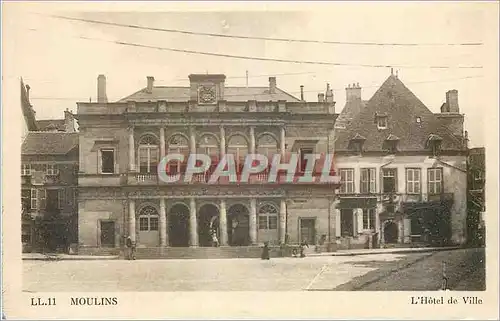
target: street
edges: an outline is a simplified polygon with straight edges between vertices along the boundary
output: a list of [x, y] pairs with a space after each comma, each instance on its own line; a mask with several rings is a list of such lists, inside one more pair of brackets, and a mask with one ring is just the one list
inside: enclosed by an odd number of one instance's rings
[[[484, 261], [484, 250], [461, 250], [424, 253], [398, 254], [374, 254], [355, 256], [326, 256], [299, 258], [273, 258], [267, 262], [257, 259], [214, 259], [192, 260], [139, 260], [135, 261], [115, 260], [71, 261], [23, 261], [23, 289], [28, 292], [59, 291], [70, 292], [95, 291], [99, 292], [114, 291], [254, 291], [349, 290], [440, 290], [442, 275], [442, 262], [447, 261], [450, 285], [464, 290], [481, 284], [481, 276], [474, 272], [481, 269], [471, 268], [477, 262]], [[469, 277], [477, 281], [467, 283]]]

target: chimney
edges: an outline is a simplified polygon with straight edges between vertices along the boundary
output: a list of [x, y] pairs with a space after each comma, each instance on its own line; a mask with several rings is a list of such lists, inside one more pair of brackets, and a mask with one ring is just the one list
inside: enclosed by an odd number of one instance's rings
[[27, 83], [26, 86], [26, 90], [27, 100], [30, 105], [30, 87]]
[[449, 90], [446, 94], [446, 104], [447, 106], [446, 111], [452, 113], [459, 113], [458, 96], [458, 91], [456, 90]]
[[361, 88], [359, 85], [359, 83], [353, 83], [352, 86], [350, 84], [346, 89], [346, 101], [347, 103], [352, 102], [357, 100], [361, 100]]
[[327, 103], [331, 103], [335, 102], [333, 100], [333, 91], [330, 87], [330, 84], [327, 84], [326, 95], [324, 96], [326, 96], [325, 100]]
[[154, 83], [154, 77], [150, 76], [148, 76], [147, 79], [147, 85], [146, 92], [150, 94], [151, 94], [153, 89]]
[[269, 93], [271, 94], [275, 94], [276, 92], [276, 77], [269, 77]]
[[108, 102], [107, 98], [106, 89], [106, 79], [105, 75], [100, 74], [98, 77], [97, 100], [98, 103], [106, 103]]
[[65, 120], [65, 131], [68, 132], [75, 132], [74, 120], [74, 116], [73, 115], [69, 110], [70, 109], [66, 109], [64, 112]]
[[300, 91], [301, 101], [304, 101], [304, 87], [302, 84], [300, 87]]
[[322, 103], [325, 102], [325, 94], [323, 93], [318, 93], [318, 102]]

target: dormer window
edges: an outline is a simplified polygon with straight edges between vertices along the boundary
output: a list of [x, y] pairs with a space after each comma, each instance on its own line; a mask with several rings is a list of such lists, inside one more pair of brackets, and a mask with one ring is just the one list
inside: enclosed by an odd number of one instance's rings
[[382, 129], [387, 129], [388, 127], [388, 117], [386, 113], [381, 114], [377, 113], [375, 115], [375, 121], [379, 130]]
[[419, 124], [421, 123], [421, 117], [416, 117], [416, 123]]
[[385, 140], [383, 144], [383, 149], [388, 151], [391, 154], [395, 154], [397, 151], [398, 145], [400, 138], [392, 134], [390, 134]]
[[438, 156], [441, 150], [441, 146], [442, 138], [438, 135], [434, 134], [430, 134], [427, 141], [426, 147], [430, 149], [432, 151], [432, 155], [434, 156]]
[[366, 138], [359, 134], [359, 133], [355, 133], [357, 134], [352, 138], [350, 140], [349, 145], [349, 149], [361, 153], [363, 149], [363, 145], [366, 139]]

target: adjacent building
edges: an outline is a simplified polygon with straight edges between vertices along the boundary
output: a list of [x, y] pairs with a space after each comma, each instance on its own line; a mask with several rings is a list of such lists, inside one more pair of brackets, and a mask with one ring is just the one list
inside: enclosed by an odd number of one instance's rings
[[338, 195], [338, 204], [335, 211], [335, 226], [340, 248], [406, 246], [436, 244], [462, 244], [466, 242], [467, 192], [467, 140], [464, 136], [463, 125], [464, 115], [460, 113], [457, 90], [448, 91], [440, 113], [433, 113], [392, 73], [368, 101], [362, 101], [360, 85], [346, 87], [347, 103], [336, 124], [335, 141], [335, 163], [342, 182]]
[[[191, 74], [189, 87], [155, 86], [153, 77], [148, 77], [144, 88], [116, 102], [109, 102], [106, 93], [106, 78], [102, 75], [98, 77], [98, 101], [94, 103], [78, 103], [79, 142], [78, 207], [79, 229], [78, 236], [80, 253], [101, 253], [118, 252], [128, 235], [136, 243], [139, 254], [146, 251], [159, 257], [173, 247], [211, 247], [215, 238], [221, 247], [260, 245], [266, 241], [276, 245], [285, 243], [334, 244], [336, 239], [333, 217], [335, 209], [334, 190], [339, 185], [317, 183], [301, 184], [287, 183], [273, 184], [267, 182], [268, 172], [252, 177], [249, 183], [228, 183], [207, 184], [207, 175], [198, 175], [192, 183], [166, 183], [158, 178], [157, 165], [168, 152], [185, 154], [200, 153], [211, 155], [215, 161], [227, 153], [235, 155], [238, 169], [247, 153], [275, 154], [300, 153], [301, 165], [307, 154], [333, 152], [334, 139], [335, 104], [332, 91], [328, 86], [325, 93], [318, 94], [318, 102], [308, 102], [287, 93], [279, 88], [275, 77], [270, 77], [268, 85], [261, 87], [233, 87], [225, 85], [226, 76], [218, 74]], [[182, 173], [186, 163], [170, 163], [169, 171]]]
[[21, 150], [21, 191], [22, 213], [22, 235], [23, 251], [38, 251], [42, 252], [69, 251], [70, 244], [77, 243], [77, 204], [76, 200], [78, 163], [78, 135], [75, 131], [73, 115], [66, 109], [65, 119], [57, 120], [36, 120], [35, 112], [29, 101], [29, 86], [21, 83], [21, 106], [25, 120], [23, 138]]
[[473, 148], [469, 149], [468, 162], [468, 181], [467, 179], [468, 189], [468, 221], [467, 225], [470, 236], [469, 241], [471, 243], [481, 243], [485, 241], [484, 238], [484, 214], [486, 210], [485, 201], [485, 183], [486, 179], [485, 156], [485, 150], [484, 146], [479, 148]]

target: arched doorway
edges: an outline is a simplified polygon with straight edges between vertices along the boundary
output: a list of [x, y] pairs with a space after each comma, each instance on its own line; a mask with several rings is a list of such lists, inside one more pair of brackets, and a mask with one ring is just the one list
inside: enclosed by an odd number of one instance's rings
[[215, 246], [220, 242], [219, 223], [219, 210], [215, 205], [211, 204], [206, 204], [201, 206], [198, 212], [198, 226], [199, 246], [206, 247]]
[[246, 246], [250, 245], [249, 226], [249, 214], [248, 210], [244, 205], [240, 204], [235, 204], [229, 208], [227, 221], [228, 235], [228, 242], [230, 246]]
[[139, 220], [139, 227], [138, 244], [149, 246], [159, 246], [159, 215], [157, 210], [154, 206], [150, 205], [146, 205], [140, 209], [138, 214]]
[[384, 242], [388, 244], [393, 244], [397, 243], [398, 239], [398, 227], [396, 223], [392, 221], [387, 221], [384, 227]]
[[175, 247], [185, 247], [189, 246], [189, 208], [185, 204], [179, 203], [173, 206], [170, 210], [169, 214], [169, 223], [168, 230], [169, 240], [170, 246]]

